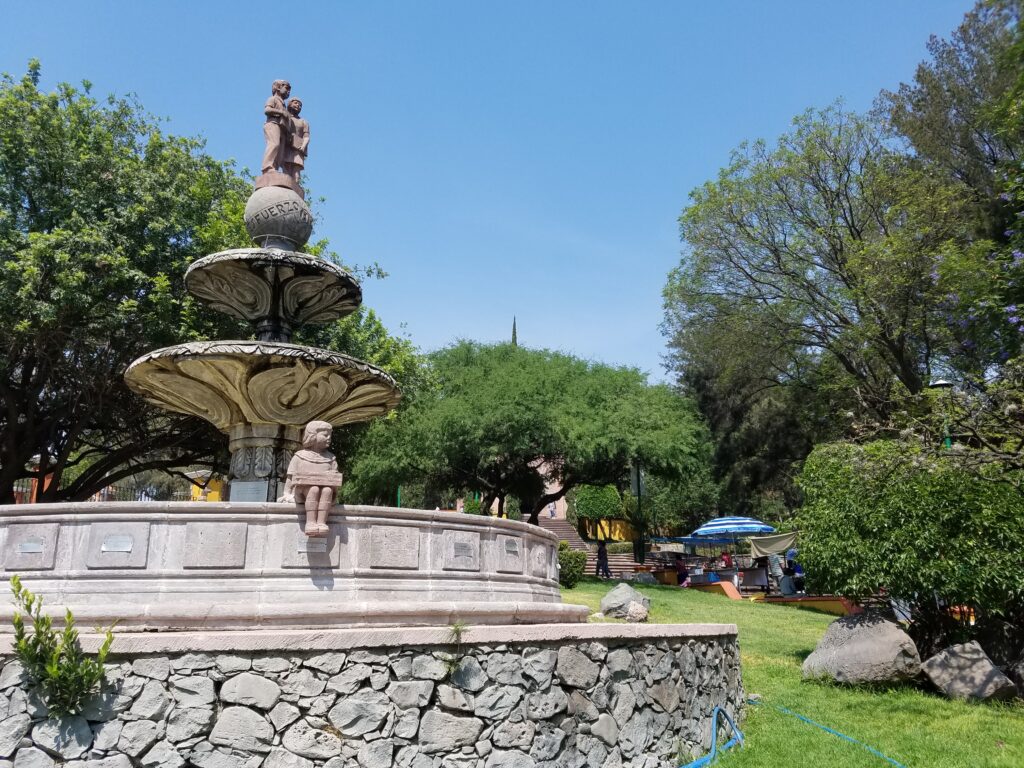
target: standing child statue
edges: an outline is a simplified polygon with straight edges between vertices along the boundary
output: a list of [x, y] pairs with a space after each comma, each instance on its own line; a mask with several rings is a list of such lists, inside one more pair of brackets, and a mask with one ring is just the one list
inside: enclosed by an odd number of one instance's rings
[[305, 534], [310, 537], [326, 537], [328, 532], [327, 518], [334, 501], [336, 489], [342, 485], [342, 476], [338, 471], [335, 456], [327, 450], [332, 434], [332, 425], [323, 421], [312, 421], [306, 425], [303, 435], [303, 448], [296, 452], [289, 463], [282, 501], [293, 501], [304, 504], [306, 515]]
[[286, 101], [290, 95], [291, 87], [287, 80], [275, 80], [272, 84], [272, 95], [266, 102], [264, 108], [266, 119], [264, 126], [265, 150], [261, 166], [261, 172], [265, 174], [283, 166], [285, 150], [290, 142], [291, 114], [286, 109]]
[[296, 97], [287, 102], [287, 110], [291, 116], [290, 127], [290, 140], [284, 149], [283, 158], [283, 172], [290, 176], [297, 184], [301, 182], [301, 176], [308, 153], [310, 134], [308, 121], [301, 118], [302, 102]]

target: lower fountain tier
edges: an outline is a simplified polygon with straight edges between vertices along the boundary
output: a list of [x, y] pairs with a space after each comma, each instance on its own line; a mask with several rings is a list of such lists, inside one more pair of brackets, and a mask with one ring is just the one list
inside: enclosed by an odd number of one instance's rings
[[357, 310], [362, 300], [361, 289], [356, 279], [344, 269], [322, 258], [302, 253], [269, 248], [245, 248], [221, 252], [200, 259], [191, 264], [186, 273], [185, 284], [188, 291], [219, 311], [255, 324], [257, 338], [288, 341], [293, 329], [305, 324], [321, 324], [331, 322]]
[[298, 427], [318, 419], [336, 426], [369, 420], [394, 408], [401, 398], [394, 380], [380, 369], [340, 353], [292, 344], [248, 341], [213, 341], [183, 344], [153, 351], [135, 360], [124, 374], [129, 387], [161, 408], [199, 416], [228, 434], [242, 425], [280, 425]]
[[[338, 506], [331, 513], [327, 538], [310, 540], [302, 533], [303, 511], [293, 504], [182, 502], [105, 502], [0, 506], [0, 554], [7, 576], [17, 573], [56, 617], [69, 607], [82, 627], [117, 622], [118, 630], [177, 629], [314, 628], [332, 626], [444, 626], [459, 622], [474, 624], [555, 623], [586, 621], [587, 607], [562, 604], [558, 584], [557, 536], [533, 525], [459, 513], [363, 506]], [[10, 619], [11, 607], [0, 606], [0, 623]]]

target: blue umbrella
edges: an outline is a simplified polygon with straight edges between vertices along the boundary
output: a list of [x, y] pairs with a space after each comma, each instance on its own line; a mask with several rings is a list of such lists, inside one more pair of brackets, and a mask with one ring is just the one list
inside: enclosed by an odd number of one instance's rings
[[773, 533], [777, 529], [761, 521], [747, 517], [720, 517], [706, 523], [690, 535], [694, 537], [716, 537], [729, 536], [733, 537]]

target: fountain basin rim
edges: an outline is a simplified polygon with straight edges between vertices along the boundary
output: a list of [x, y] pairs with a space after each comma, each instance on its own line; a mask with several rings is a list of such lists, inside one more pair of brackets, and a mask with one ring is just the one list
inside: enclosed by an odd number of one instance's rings
[[[121, 520], [125, 510], [144, 511], [149, 515], [162, 512], [165, 520], [173, 521], [177, 515], [200, 515], [205, 518], [291, 520], [304, 509], [295, 503], [269, 502], [150, 501], [71, 502], [0, 505], [0, 524], [19, 522], [13, 518], [30, 517], [33, 521], [50, 522], [62, 520], [103, 521], [107, 518]], [[350, 505], [340, 504], [332, 507], [330, 517], [357, 520], [364, 517], [376, 519], [383, 514], [389, 519], [460, 525], [485, 528], [499, 528], [510, 532], [529, 533], [549, 540], [557, 546], [558, 538], [555, 533], [529, 523], [484, 515], [473, 515], [451, 510], [431, 510], [370, 505]], [[147, 515], [146, 520], [157, 519]]]
[[[311, 630], [269, 629], [201, 631], [178, 631], [117, 635], [110, 653], [115, 657], [127, 654], [201, 652], [328, 651], [343, 651], [368, 647], [389, 647], [453, 645], [451, 627], [408, 627], [397, 633], [391, 628], [335, 628]], [[598, 642], [638, 639], [664, 640], [738, 636], [738, 625], [706, 623], [680, 624], [652, 624], [572, 623], [554, 624], [469, 625], [462, 633], [463, 642], [472, 644], [537, 643], [569, 641]], [[79, 637], [84, 651], [94, 653], [104, 639], [101, 635], [84, 632]], [[0, 654], [10, 654], [13, 635], [1, 634], [0, 639]]]

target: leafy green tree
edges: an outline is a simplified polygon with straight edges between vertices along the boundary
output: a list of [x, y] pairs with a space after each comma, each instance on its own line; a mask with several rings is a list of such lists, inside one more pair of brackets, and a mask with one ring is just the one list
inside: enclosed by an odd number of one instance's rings
[[[42, 500], [81, 499], [119, 478], [150, 469], [214, 463], [218, 449], [213, 430], [193, 419], [155, 412], [127, 390], [120, 377], [130, 361], [147, 350], [219, 329], [228, 337], [239, 335], [230, 321], [203, 316], [185, 296], [182, 274], [202, 243], [225, 247], [239, 242], [214, 243], [215, 235], [233, 236], [217, 215], [245, 200], [245, 182], [228, 166], [202, 153], [199, 141], [165, 135], [134, 101], [112, 98], [102, 102], [66, 84], [49, 93], [38, 90], [39, 66], [33, 62], [25, 78], [0, 78], [0, 312], [12, 321], [0, 344], [0, 501], [11, 501], [14, 480], [26, 475], [25, 466], [38, 455], [38, 477], [53, 473], [55, 480], [42, 493]], [[199, 320], [189, 329], [187, 319]]]
[[974, 215], [965, 188], [890, 150], [873, 122], [835, 107], [798, 117], [773, 151], [761, 142], [741, 147], [718, 179], [694, 191], [680, 221], [687, 248], [682, 264], [671, 273], [666, 290], [666, 328], [674, 342], [695, 326], [730, 322], [736, 332], [752, 331], [775, 342], [779, 381], [796, 371], [807, 356], [828, 356], [839, 364], [867, 408], [883, 413], [895, 391], [921, 392], [945, 350], [946, 330], [938, 314], [941, 295], [932, 274], [944, 252], [962, 256], [972, 245], [967, 224]]
[[648, 514], [652, 531], [656, 535], [670, 536], [687, 535], [716, 514], [719, 492], [718, 484], [712, 478], [710, 462], [706, 458], [691, 465], [693, 470], [682, 477], [669, 478], [648, 474], [645, 481], [645, 493], [642, 499], [641, 510]]
[[436, 490], [480, 491], [482, 508], [514, 502], [534, 524], [544, 507], [578, 485], [620, 483], [631, 461], [639, 458], [645, 466], [668, 476], [682, 476], [694, 462], [705, 433], [688, 402], [664, 386], [649, 386], [638, 371], [585, 362], [567, 355], [504, 344], [489, 346], [463, 342], [430, 355], [427, 386], [411, 395], [405, 409], [371, 426], [354, 462], [348, 498], [382, 502], [393, 498], [397, 485], [421, 481]]
[[911, 631], [923, 654], [971, 635], [972, 629], [964, 612], [958, 621], [949, 606], [972, 607], [982, 624], [995, 617], [1024, 629], [1024, 577], [1019, 566], [1019, 554], [1024, 546], [1024, 517], [1020, 513], [1020, 492], [1010, 484], [991, 482], [977, 473], [965, 472], [955, 461], [924, 455], [918, 443], [881, 441], [860, 446], [843, 442], [816, 447], [806, 462], [800, 480], [807, 498], [797, 520], [801, 533], [801, 558], [813, 589], [861, 598], [883, 591], [911, 605], [913, 614]]
[[[329, 325], [305, 327], [295, 334], [294, 342], [339, 351], [381, 368], [395, 379], [402, 392], [414, 392], [424, 387], [426, 371], [423, 357], [409, 338], [404, 335], [395, 335], [390, 332], [373, 309], [361, 306], [356, 312]], [[334, 430], [331, 447], [338, 460], [340, 469], [348, 474], [359, 445], [369, 427], [368, 422]]]
[[1015, 38], [1021, 19], [1020, 0], [987, 0], [978, 3], [948, 40], [933, 35], [928, 42], [929, 59], [918, 65], [913, 83], [904, 83], [894, 92], [882, 91], [877, 107], [898, 134], [906, 140], [917, 154], [972, 189], [976, 200], [987, 215], [980, 222], [983, 236], [1000, 239], [1006, 223], [1006, 211], [997, 195], [1000, 190], [1000, 170], [1004, 165], [1021, 161], [1024, 142], [1019, 134], [1003, 130], [995, 108], [1024, 73], [1024, 58], [1012, 55]]
[[1018, 0], [990, 0], [978, 3], [948, 40], [932, 36], [928, 46], [930, 57], [918, 66], [913, 82], [902, 84], [896, 92], [882, 92], [877, 107], [897, 136], [903, 138], [919, 159], [966, 186], [970, 191], [978, 213], [971, 232], [977, 239], [990, 241], [984, 259], [950, 253], [936, 269], [937, 284], [946, 297], [947, 323], [954, 341], [952, 369], [978, 379], [987, 369], [1019, 354], [1021, 331], [1024, 327], [1015, 306], [1024, 305], [1024, 255], [1018, 213], [1024, 208], [1015, 190], [1024, 153], [1024, 133], [1019, 113], [1012, 108], [1019, 83], [1024, 82], [1024, 59], [1020, 40], [1021, 4]]

